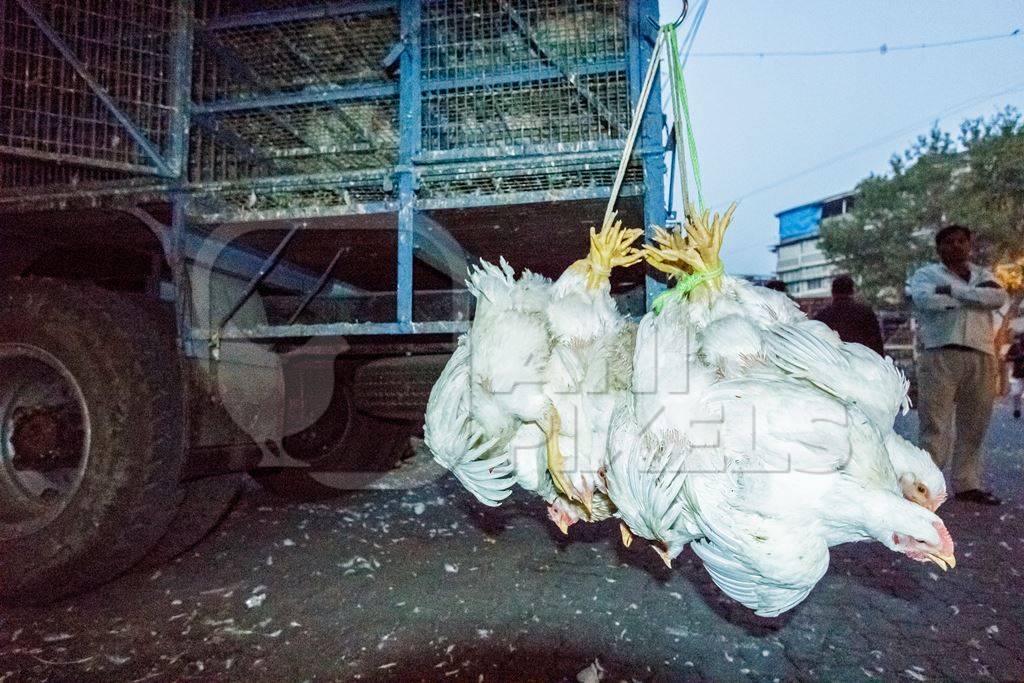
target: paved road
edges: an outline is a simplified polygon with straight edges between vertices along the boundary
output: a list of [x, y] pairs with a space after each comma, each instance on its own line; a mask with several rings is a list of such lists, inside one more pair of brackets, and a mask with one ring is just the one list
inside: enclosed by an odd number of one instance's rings
[[367, 491], [320, 503], [284, 503], [255, 488], [215, 535], [162, 571], [131, 574], [92, 594], [45, 609], [4, 611], [0, 616], [0, 682], [34, 680], [395, 680], [575, 680], [578, 673], [599, 663], [604, 680], [845, 680], [1024, 679], [1024, 579], [1024, 496], [1021, 492], [1024, 423], [1013, 421], [1001, 406], [990, 436], [992, 482], [1010, 500], [998, 510], [948, 502], [942, 512], [957, 543], [958, 567], [947, 574], [890, 553], [875, 543], [834, 548], [829, 572], [804, 604], [779, 619], [762, 619], [720, 594], [688, 550], [670, 572], [648, 547], [621, 548], [615, 523], [575, 529], [564, 539], [545, 518], [542, 506], [523, 495], [495, 511], [475, 504], [450, 478], [409, 492]]

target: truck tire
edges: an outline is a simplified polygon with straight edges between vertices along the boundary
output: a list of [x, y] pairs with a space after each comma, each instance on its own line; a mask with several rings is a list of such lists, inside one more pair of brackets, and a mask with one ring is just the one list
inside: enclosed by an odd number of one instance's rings
[[158, 326], [147, 324], [150, 316], [122, 296], [88, 285], [45, 279], [21, 278], [0, 282], [0, 600], [41, 605], [95, 586], [119, 575], [138, 562], [167, 529], [176, 512], [184, 448], [185, 412], [181, 365], [172, 337]]
[[284, 440], [288, 455], [308, 463], [309, 468], [264, 468], [253, 472], [256, 479], [266, 488], [276, 495], [288, 498], [325, 498], [338, 496], [345, 491], [326, 487], [311, 475], [324, 472], [386, 472], [415, 453], [410, 439], [422, 436], [423, 418], [430, 392], [448, 360], [447, 353], [377, 359], [360, 366], [355, 372], [351, 385], [337, 387], [334, 399], [324, 416], [311, 429], [319, 429], [319, 422], [329, 425], [345, 425], [337, 433], [337, 439], [330, 447], [311, 455], [291, 447], [297, 440]]
[[229, 473], [182, 483], [179, 488], [180, 502], [164, 536], [157, 541], [142, 560], [136, 565], [136, 569], [153, 569], [169, 562], [186, 553], [208, 537], [229, 513], [240, 495], [248, 475], [241, 473]]

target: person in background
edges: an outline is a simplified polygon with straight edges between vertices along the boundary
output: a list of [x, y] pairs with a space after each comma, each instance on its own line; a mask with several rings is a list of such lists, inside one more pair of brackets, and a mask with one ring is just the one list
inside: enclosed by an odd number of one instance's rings
[[844, 274], [836, 277], [831, 284], [832, 302], [819, 312], [815, 319], [826, 324], [837, 333], [842, 341], [858, 343], [872, 349], [881, 356], [885, 355], [877, 316], [870, 307], [854, 298], [855, 286], [852, 277]]
[[1021, 400], [1024, 393], [1024, 332], [1017, 335], [1007, 354], [1007, 359], [1011, 364], [1011, 376], [1010, 385], [1013, 409], [1013, 416], [1018, 420], [1021, 416]]
[[940, 262], [926, 265], [915, 272], [907, 282], [906, 292], [911, 299], [918, 326], [918, 342], [921, 350], [917, 361], [919, 430], [919, 446], [928, 451], [940, 469], [951, 461], [955, 499], [988, 505], [998, 505], [1002, 500], [981, 486], [982, 460], [980, 451], [990, 418], [995, 394], [997, 364], [994, 345], [995, 329], [992, 311], [1003, 306], [1008, 298], [990, 271], [971, 262], [972, 234], [966, 226], [947, 225], [936, 233], [935, 242]]
[[788, 288], [786, 284], [782, 280], [776, 279], [772, 279], [765, 283], [764, 285], [766, 288], [781, 292], [788, 295]]

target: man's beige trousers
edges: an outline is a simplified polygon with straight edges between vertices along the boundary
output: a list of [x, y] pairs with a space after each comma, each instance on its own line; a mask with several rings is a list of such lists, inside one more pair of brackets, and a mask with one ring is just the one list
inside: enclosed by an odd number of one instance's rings
[[982, 468], [981, 447], [991, 415], [996, 385], [996, 364], [993, 356], [976, 350], [946, 347], [924, 351], [918, 358], [917, 367], [918, 389], [918, 408], [920, 423], [919, 446], [929, 452], [938, 467], [944, 469], [947, 464], [951, 464], [954, 490], [958, 492], [982, 487]]

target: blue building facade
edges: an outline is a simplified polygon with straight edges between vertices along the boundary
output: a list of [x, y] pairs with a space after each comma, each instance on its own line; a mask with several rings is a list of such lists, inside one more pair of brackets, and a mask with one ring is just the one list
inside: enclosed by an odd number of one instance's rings
[[834, 265], [820, 249], [819, 240], [822, 220], [845, 215], [853, 208], [854, 196], [852, 191], [828, 197], [809, 203], [787, 209], [776, 214], [779, 224], [779, 241], [774, 250], [778, 256], [776, 269], [779, 279], [786, 283], [790, 295], [797, 299], [816, 299], [830, 296], [831, 279], [838, 273]]

